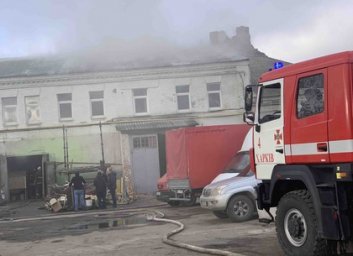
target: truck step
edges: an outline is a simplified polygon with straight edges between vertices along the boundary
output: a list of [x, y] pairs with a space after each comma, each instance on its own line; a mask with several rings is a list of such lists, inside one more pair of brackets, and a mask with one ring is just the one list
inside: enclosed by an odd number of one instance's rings
[[259, 222], [261, 223], [270, 224], [272, 222], [274, 222], [274, 218], [270, 211], [270, 208], [266, 207], [264, 209], [268, 215], [269, 215], [270, 219], [264, 218], [259, 218]]
[[335, 188], [335, 184], [333, 183], [320, 183], [322, 184], [317, 184], [316, 187], [319, 188]]
[[259, 221], [260, 223], [269, 224], [274, 221], [272, 219], [260, 218], [259, 217]]

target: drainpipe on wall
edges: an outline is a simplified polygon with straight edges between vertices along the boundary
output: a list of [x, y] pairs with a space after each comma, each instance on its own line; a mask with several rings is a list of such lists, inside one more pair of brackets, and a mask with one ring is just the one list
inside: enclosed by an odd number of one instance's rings
[[104, 172], [105, 174], [106, 170], [105, 165], [104, 150], [103, 136], [102, 133], [102, 125], [100, 121], [99, 123], [100, 132], [101, 148], [102, 160], [100, 161], [100, 165], [102, 169]]

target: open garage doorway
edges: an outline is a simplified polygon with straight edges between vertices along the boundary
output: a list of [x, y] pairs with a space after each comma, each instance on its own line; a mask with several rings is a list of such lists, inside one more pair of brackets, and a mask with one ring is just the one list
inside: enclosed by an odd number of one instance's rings
[[20, 200], [37, 199], [41, 198], [45, 196], [46, 188], [46, 182], [45, 172], [43, 169], [43, 161], [46, 155], [30, 155], [32, 156], [11, 157], [7, 157], [8, 183], [9, 195], [10, 200], [13, 201]]

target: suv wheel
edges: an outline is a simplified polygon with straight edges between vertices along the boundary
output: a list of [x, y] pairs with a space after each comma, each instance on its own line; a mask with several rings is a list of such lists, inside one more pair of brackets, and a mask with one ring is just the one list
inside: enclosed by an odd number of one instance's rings
[[249, 220], [253, 218], [255, 214], [255, 205], [253, 200], [249, 197], [245, 195], [235, 195], [229, 202], [227, 208], [227, 214], [230, 219], [234, 222], [240, 222]]

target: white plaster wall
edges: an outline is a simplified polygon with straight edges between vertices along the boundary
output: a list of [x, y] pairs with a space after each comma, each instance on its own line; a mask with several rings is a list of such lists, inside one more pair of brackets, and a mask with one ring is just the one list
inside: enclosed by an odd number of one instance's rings
[[243, 124], [243, 116], [240, 114], [233, 114], [235, 115], [229, 114], [231, 115], [227, 115], [220, 117], [215, 117], [199, 118], [196, 120], [199, 124], [201, 126], [223, 125], [239, 124]]
[[[121, 117], [135, 117], [132, 89], [139, 88], [147, 88], [148, 115], [178, 114], [175, 86], [180, 85], [189, 85], [191, 106], [189, 113], [199, 113], [208, 112], [208, 97], [206, 84], [212, 82], [221, 82], [222, 110], [239, 109], [243, 106], [243, 88], [249, 81], [250, 72], [246, 62], [234, 63], [218, 63], [198, 66], [169, 68], [146, 70], [144, 75], [140, 75], [140, 71], [130, 72], [128, 78], [121, 74], [114, 82], [103, 76], [95, 79], [76, 79], [73, 74], [72, 80], [57, 77], [54, 83], [48, 79], [34, 85], [30, 83], [22, 88], [20, 83], [17, 89], [8, 89], [1, 87], [2, 80], [0, 79], [0, 97], [17, 96], [17, 103], [18, 125], [11, 127], [5, 127], [1, 121], [2, 128], [13, 129], [45, 127], [52, 126], [89, 124]], [[26, 124], [24, 96], [33, 96], [40, 95], [40, 105], [41, 123], [34, 125]], [[98, 90], [104, 90], [104, 106], [105, 118], [97, 120], [91, 118], [91, 109], [89, 97], [89, 92]], [[72, 93], [72, 120], [60, 122], [57, 97], [58, 93]]]
[[158, 83], [158, 87], [149, 90], [150, 103], [150, 109], [151, 113], [154, 113], [158, 115], [169, 113], [167, 114], [173, 114], [177, 113], [176, 108], [175, 85], [175, 81], [172, 79], [159, 79], [157, 85]]

